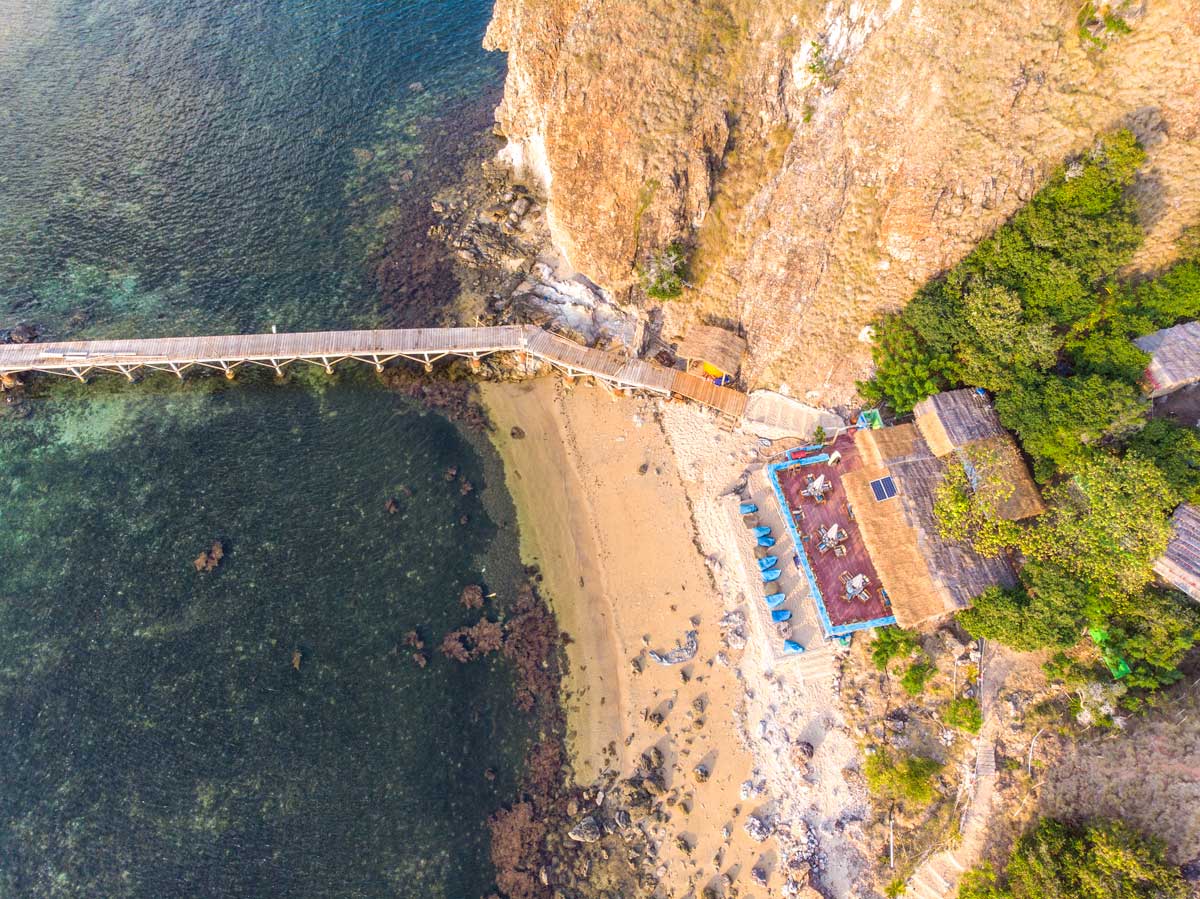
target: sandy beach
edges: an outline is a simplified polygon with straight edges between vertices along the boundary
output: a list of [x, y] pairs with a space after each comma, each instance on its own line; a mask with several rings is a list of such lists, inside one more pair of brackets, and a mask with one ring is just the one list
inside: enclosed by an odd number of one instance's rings
[[[541, 378], [519, 383], [484, 383], [481, 388], [518, 512], [523, 559], [543, 571], [543, 589], [569, 639], [566, 695], [569, 747], [577, 783], [591, 784], [604, 770], [630, 777], [643, 753], [657, 747], [665, 761], [668, 820], [640, 824], [658, 847], [659, 896], [683, 897], [736, 884], [743, 896], [816, 895], [797, 885], [811, 865], [831, 896], [865, 895], [859, 882], [864, 866], [855, 846], [856, 823], [865, 815], [865, 799], [841, 773], [857, 766], [856, 748], [844, 731], [836, 701], [836, 660], [818, 653], [803, 666], [778, 665], [746, 599], [752, 587], [738, 557], [736, 528], [729, 514], [731, 490], [758, 456], [757, 440], [694, 406], [612, 394], [600, 387]], [[648, 659], [648, 650], [670, 651], [694, 629], [699, 648], [691, 663], [666, 667]], [[801, 743], [815, 750], [811, 763], [795, 762]], [[768, 824], [765, 835], [745, 826], [752, 816]]]

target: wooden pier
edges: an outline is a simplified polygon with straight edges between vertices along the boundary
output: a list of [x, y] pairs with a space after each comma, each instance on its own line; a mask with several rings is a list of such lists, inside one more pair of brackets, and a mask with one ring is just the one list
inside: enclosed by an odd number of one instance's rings
[[467, 358], [476, 368], [483, 357], [498, 352], [526, 353], [550, 364], [569, 377], [590, 376], [615, 388], [645, 390], [665, 396], [679, 395], [739, 419], [746, 412], [746, 394], [716, 385], [695, 375], [615, 353], [585, 347], [532, 325], [489, 327], [336, 331], [19, 344], [0, 345], [0, 375], [9, 377], [26, 372], [40, 372], [85, 380], [93, 372], [120, 374], [131, 380], [140, 369], [170, 372], [181, 378], [192, 367], [222, 372], [231, 379], [239, 366], [265, 367], [281, 374], [285, 367], [298, 361], [318, 365], [331, 373], [338, 363], [353, 361], [369, 364], [381, 372], [385, 364], [401, 359], [422, 364], [428, 372], [436, 361], [448, 357]]

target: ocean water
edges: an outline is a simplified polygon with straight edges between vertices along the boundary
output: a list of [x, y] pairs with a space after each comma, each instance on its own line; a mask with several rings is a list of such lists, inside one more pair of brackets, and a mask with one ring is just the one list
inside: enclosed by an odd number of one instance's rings
[[[334, 896], [477, 897], [488, 887], [486, 815], [514, 796], [532, 725], [513, 707], [511, 672], [499, 657], [459, 666], [435, 652], [443, 633], [476, 617], [456, 603], [462, 585], [483, 582], [505, 603], [521, 577], [509, 499], [486, 442], [378, 387], [368, 372], [342, 371], [330, 378], [314, 367], [278, 382], [267, 374], [239, 378], [35, 383], [22, 415], [0, 416], [0, 897]], [[433, 314], [456, 290], [439, 249], [422, 239], [429, 196], [487, 150], [479, 136], [499, 95], [504, 61], [478, 49], [490, 3], [422, 0], [258, 0], [0, 0], [0, 327], [29, 320], [53, 337], [348, 327], [410, 321]], [[197, 573], [191, 561], [217, 539], [227, 551], [217, 571]], [[430, 666], [418, 669], [402, 636], [415, 627], [429, 644]]]

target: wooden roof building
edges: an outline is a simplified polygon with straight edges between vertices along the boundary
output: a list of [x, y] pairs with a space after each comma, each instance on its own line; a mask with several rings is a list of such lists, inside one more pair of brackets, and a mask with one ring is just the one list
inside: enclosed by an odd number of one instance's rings
[[695, 363], [705, 367], [705, 374], [715, 377], [736, 375], [739, 369], [747, 348], [747, 340], [730, 331], [716, 326], [700, 325], [692, 328], [679, 343], [676, 355], [685, 360], [689, 368]]
[[973, 389], [967, 388], [935, 394], [916, 404], [913, 411], [916, 424], [930, 451], [939, 458], [955, 453], [967, 468], [973, 482], [1002, 492], [997, 499], [997, 514], [1009, 520], [1018, 520], [1039, 514], [1045, 510], [1040, 493], [1014, 441], [1001, 424], [992, 404], [985, 395]]
[[1180, 590], [1195, 600], [1200, 601], [1200, 508], [1190, 504], [1183, 504], [1176, 509], [1172, 520], [1173, 532], [1165, 552], [1154, 564], [1154, 571], [1163, 581]]
[[1144, 373], [1144, 381], [1150, 397], [1163, 396], [1190, 384], [1200, 381], [1200, 322], [1189, 322], [1168, 328], [1137, 338], [1133, 342], [1138, 348], [1150, 354], [1151, 359]]
[[891, 603], [893, 613], [900, 626], [909, 627], [969, 607], [974, 598], [991, 586], [1015, 586], [1015, 571], [1005, 558], [984, 558], [967, 543], [942, 538], [933, 511], [935, 495], [948, 465], [956, 461], [935, 455], [915, 425], [907, 424], [878, 430], [858, 430], [854, 439], [863, 467], [843, 475], [843, 483], [861, 533]]

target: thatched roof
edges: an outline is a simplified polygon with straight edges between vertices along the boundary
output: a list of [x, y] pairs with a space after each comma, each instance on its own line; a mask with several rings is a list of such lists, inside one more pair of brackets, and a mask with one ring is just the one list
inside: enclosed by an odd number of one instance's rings
[[698, 325], [692, 327], [687, 334], [679, 343], [676, 355], [686, 360], [706, 362], [729, 374], [737, 374], [748, 344], [745, 339], [725, 329], [712, 326]]
[[935, 455], [942, 456], [973, 442], [1003, 436], [1006, 432], [989, 400], [973, 389], [966, 388], [935, 394], [916, 404], [913, 409], [915, 420], [928, 446]]
[[1190, 322], [1161, 330], [1134, 340], [1135, 346], [1152, 355], [1144, 376], [1151, 397], [1161, 396], [1200, 380], [1200, 322]]
[[[935, 457], [910, 424], [877, 431], [858, 431], [855, 436], [863, 467], [843, 475], [843, 481], [865, 543], [891, 601], [898, 624], [908, 627], [970, 606], [972, 600], [993, 585], [1014, 586], [1017, 578], [1007, 559], [981, 557], [969, 544], [941, 538], [933, 510], [935, 493], [944, 476], [946, 462]], [[877, 502], [869, 486], [872, 480], [890, 475], [897, 488], [897, 498]]]
[[860, 430], [855, 433], [855, 444], [865, 464], [869, 467], [885, 466], [890, 463], [925, 455], [929, 452], [914, 424], [903, 424], [889, 428]]
[[1172, 520], [1173, 532], [1165, 553], [1154, 563], [1154, 570], [1164, 581], [1182, 591], [1194, 599], [1200, 600], [1200, 509], [1190, 504], [1184, 504], [1177, 508]]
[[977, 442], [962, 452], [964, 464], [974, 464], [979, 474], [979, 489], [981, 493], [992, 489], [1005, 497], [996, 503], [996, 511], [999, 517], [1013, 521], [1019, 520], [1041, 514], [1045, 509], [1040, 491], [1030, 474], [1024, 459], [1011, 438], [1006, 435]]

